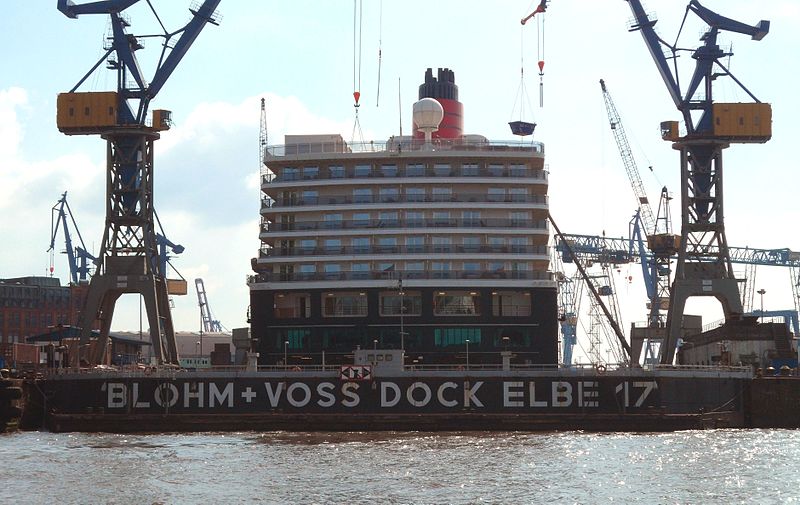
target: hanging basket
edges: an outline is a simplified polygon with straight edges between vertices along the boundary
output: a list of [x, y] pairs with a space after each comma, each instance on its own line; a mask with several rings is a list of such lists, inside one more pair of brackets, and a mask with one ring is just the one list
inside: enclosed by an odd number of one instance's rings
[[513, 134], [521, 136], [528, 136], [533, 134], [537, 123], [523, 122], [525, 121], [514, 121], [508, 123], [510, 127]]

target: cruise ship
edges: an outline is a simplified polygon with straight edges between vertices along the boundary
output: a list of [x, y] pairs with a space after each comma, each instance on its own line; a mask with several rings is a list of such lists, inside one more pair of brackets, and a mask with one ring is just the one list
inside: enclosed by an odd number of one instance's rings
[[[480, 135], [463, 133], [463, 110], [452, 70], [439, 68], [436, 76], [428, 68], [415, 105], [413, 136], [394, 136], [382, 142], [347, 142], [339, 135], [286, 135], [284, 145], [266, 147], [261, 178], [261, 249], [252, 262], [250, 320], [260, 365], [310, 365], [352, 363], [355, 348], [404, 349], [406, 364], [500, 364], [500, 353], [512, 350], [514, 364], [551, 364], [558, 363], [557, 288], [549, 269], [548, 180], [543, 143], [528, 140], [494, 141]], [[440, 116], [423, 120], [426, 106], [441, 107]]]

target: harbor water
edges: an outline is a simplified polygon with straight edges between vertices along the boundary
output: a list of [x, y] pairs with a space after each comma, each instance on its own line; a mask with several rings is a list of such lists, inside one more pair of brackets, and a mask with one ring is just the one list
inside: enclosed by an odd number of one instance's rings
[[131, 435], [25, 432], [0, 436], [0, 494], [4, 503], [43, 504], [172, 504], [195, 503], [354, 504], [559, 503], [728, 504], [749, 503], [770, 504], [799, 503], [800, 430], [716, 430], [648, 434], [567, 432], [563, 433], [216, 433]]

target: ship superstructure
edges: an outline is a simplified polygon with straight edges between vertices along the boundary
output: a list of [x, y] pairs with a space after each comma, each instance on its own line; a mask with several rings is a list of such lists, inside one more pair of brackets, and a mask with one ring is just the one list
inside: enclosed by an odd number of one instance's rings
[[[557, 363], [556, 285], [549, 270], [547, 174], [542, 143], [528, 141], [496, 142], [479, 135], [462, 135], [462, 110], [451, 70], [440, 69], [437, 80], [429, 69], [419, 97], [444, 104], [439, 125], [415, 126], [415, 136], [389, 138], [386, 142], [348, 143], [339, 135], [286, 135], [285, 145], [266, 148], [262, 177], [261, 248], [252, 265], [250, 320], [261, 364], [294, 365], [352, 362], [352, 351], [357, 348], [405, 349], [407, 363], [500, 363], [502, 352], [512, 352], [514, 363]], [[415, 124], [425, 120], [415, 112]]]

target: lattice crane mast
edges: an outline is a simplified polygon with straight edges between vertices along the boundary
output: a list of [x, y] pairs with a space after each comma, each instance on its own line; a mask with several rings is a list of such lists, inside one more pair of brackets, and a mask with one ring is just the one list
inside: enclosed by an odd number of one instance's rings
[[202, 278], [196, 278], [195, 281], [199, 307], [200, 309], [202, 322], [204, 331], [209, 332], [222, 332], [223, 330], [221, 323], [217, 320], [213, 319], [211, 310], [208, 302], [203, 280]]
[[[696, 0], [689, 1], [681, 30], [689, 13], [695, 13], [709, 27], [700, 39], [703, 44], [692, 52], [695, 70], [685, 91], [681, 89], [678, 77], [678, 52], [687, 51], [677, 46], [680, 30], [675, 44], [669, 44], [658, 36], [654, 28], [657, 20], [648, 16], [639, 0], [627, 0], [634, 15], [631, 31], [639, 31], [676, 107], [683, 116], [686, 134], [681, 137], [677, 121], [661, 122], [662, 139], [673, 142], [673, 148], [680, 152], [681, 187], [681, 238], [670, 300], [665, 341], [661, 348], [661, 362], [668, 365], [673, 362], [687, 299], [693, 296], [714, 296], [721, 302], [726, 321], [741, 319], [743, 311], [738, 285], [731, 266], [724, 226], [722, 170], [722, 151], [732, 143], [764, 143], [771, 137], [771, 108], [769, 104], [761, 103], [730, 71], [721, 60], [732, 55], [719, 47], [717, 40], [720, 30], [749, 35], [755, 40], [760, 40], [769, 32], [769, 21], [762, 21], [752, 26], [724, 17], [704, 7]], [[713, 81], [727, 75], [747, 93], [755, 103], [713, 103]], [[665, 48], [673, 65], [665, 54]]]
[[[71, 284], [86, 284], [89, 280], [90, 270], [89, 261], [93, 262], [97, 259], [87, 251], [83, 240], [74, 218], [74, 216], [67, 201], [67, 192], [64, 192], [56, 205], [52, 208], [51, 223], [51, 240], [48, 252], [54, 250], [57, 235], [59, 227], [63, 228], [65, 239], [66, 248], [65, 253], [67, 253]], [[74, 247], [66, 216], [70, 217], [74, 231], [78, 238], [80, 245]], [[52, 275], [54, 268], [52, 262], [51, 263], [50, 270]]]
[[657, 217], [654, 215], [648, 198], [620, 116], [603, 79], [600, 79], [600, 84], [611, 130], [618, 148], [619, 153], [638, 205], [638, 218], [641, 223], [640, 229], [646, 237], [647, 246], [652, 253], [647, 264], [643, 264], [644, 274], [648, 291], [649, 309], [648, 326], [653, 327], [663, 326], [664, 320], [662, 305], [669, 300], [670, 292], [671, 273], [670, 259], [677, 251], [679, 238], [671, 233], [672, 224], [669, 209], [669, 197], [666, 187], [662, 188]]
[[[97, 264], [97, 271], [91, 280], [85, 304], [79, 318], [81, 349], [90, 348], [92, 328], [96, 320], [100, 320], [100, 334], [92, 351], [82, 359], [94, 364], [103, 362], [116, 301], [123, 293], [141, 294], [145, 304], [154, 354], [159, 363], [178, 365], [179, 361], [168, 297], [167, 279], [160, 262], [154, 219], [154, 141], [171, 125], [171, 113], [166, 110], [153, 110], [152, 123], [148, 124], [147, 115], [150, 102], [155, 98], [206, 24], [218, 24], [219, 17], [215, 10], [221, 0], [205, 0], [190, 7], [192, 18], [184, 27], [172, 32], [167, 31], [149, 0], [147, 4], [164, 31], [160, 34], [139, 36], [127, 32], [131, 22], [122, 13], [140, 0], [106, 0], [76, 4], [70, 0], [58, 0], [57, 9], [70, 18], [92, 14], [109, 15], [112, 34], [106, 40], [105, 53], [68, 93], [59, 94], [57, 105], [57, 123], [59, 130], [68, 135], [100, 135], [107, 143], [106, 212], [105, 229]], [[80, 92], [76, 91], [103, 62], [117, 74], [117, 90], [102, 92]], [[145, 36], [161, 39], [161, 53], [152, 79], [147, 83], [135, 53], [142, 50]]]

